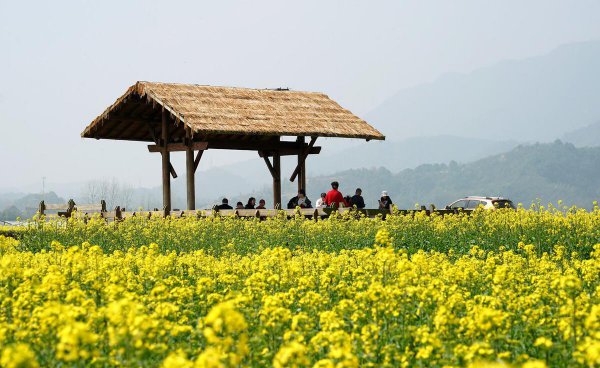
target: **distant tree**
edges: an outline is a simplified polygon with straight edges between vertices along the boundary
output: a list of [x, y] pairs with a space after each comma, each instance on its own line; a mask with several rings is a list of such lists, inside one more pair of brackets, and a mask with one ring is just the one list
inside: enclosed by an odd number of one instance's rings
[[134, 191], [132, 185], [121, 183], [115, 178], [109, 180], [93, 180], [86, 183], [82, 197], [86, 203], [98, 203], [102, 200], [105, 200], [109, 208], [117, 206], [126, 207], [130, 206]]
[[15, 206], [13, 205], [9, 207], [0, 212], [0, 220], [7, 221], [13, 221], [17, 219], [19, 217], [23, 217], [23, 213]]

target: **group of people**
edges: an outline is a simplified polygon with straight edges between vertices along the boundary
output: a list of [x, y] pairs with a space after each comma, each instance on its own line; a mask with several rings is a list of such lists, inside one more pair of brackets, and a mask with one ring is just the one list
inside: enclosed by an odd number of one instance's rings
[[[256, 197], [250, 197], [245, 206], [242, 201], [237, 201], [235, 209], [266, 209], [265, 204], [266, 206], [266, 202], [264, 199], [260, 199], [258, 205], [256, 205]], [[234, 209], [229, 203], [228, 198], [223, 198], [221, 204], [214, 207], [216, 209], [221, 210]]]
[[[317, 208], [330, 207], [355, 207], [359, 209], [365, 208], [365, 203], [362, 194], [362, 188], [356, 188], [354, 196], [343, 196], [339, 189], [339, 183], [335, 181], [331, 183], [332, 189], [326, 193], [321, 193], [321, 197], [317, 200], [316, 205]], [[382, 191], [380, 199], [378, 200], [380, 209], [390, 209], [393, 203], [387, 192], [388, 191]]]
[[[331, 183], [331, 190], [326, 193], [321, 193], [320, 197], [315, 204], [315, 208], [336, 207], [355, 207], [359, 209], [365, 208], [365, 203], [362, 194], [361, 188], [357, 188], [353, 196], [346, 195], [345, 198], [339, 190], [339, 183], [335, 181]], [[304, 208], [313, 208], [312, 203], [308, 198], [304, 189], [299, 189], [296, 196], [292, 197], [287, 204], [287, 209], [293, 209], [297, 207]], [[256, 198], [250, 197], [245, 205], [241, 201], [236, 203], [235, 209], [265, 209], [266, 202], [261, 198], [256, 206]], [[390, 209], [393, 203], [387, 192], [383, 191], [379, 200], [379, 209]], [[214, 207], [220, 210], [233, 209], [227, 198], [223, 198], [222, 203]]]

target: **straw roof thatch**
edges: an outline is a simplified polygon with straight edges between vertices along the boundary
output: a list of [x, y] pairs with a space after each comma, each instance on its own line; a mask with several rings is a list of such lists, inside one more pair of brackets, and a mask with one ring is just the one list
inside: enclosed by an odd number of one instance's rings
[[144, 123], [160, 123], [161, 107], [167, 109], [177, 126], [179, 122], [192, 129], [194, 135], [209, 136], [219, 135], [234, 136], [308, 136], [337, 137], [371, 139], [386, 139], [381, 133], [367, 123], [339, 105], [324, 94], [319, 93], [283, 90], [266, 90], [167, 83], [137, 82], [90, 124], [82, 133], [82, 137], [102, 139], [116, 139], [153, 141]]

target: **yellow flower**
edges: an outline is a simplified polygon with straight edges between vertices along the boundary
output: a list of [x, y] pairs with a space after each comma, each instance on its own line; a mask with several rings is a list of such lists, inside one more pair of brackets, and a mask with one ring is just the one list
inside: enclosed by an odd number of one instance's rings
[[549, 339], [545, 337], [540, 337], [536, 339], [534, 343], [534, 346], [538, 347], [541, 346], [545, 348], [549, 348], [552, 347], [553, 343], [552, 340]]
[[2, 352], [0, 359], [0, 366], [7, 368], [35, 368], [40, 366], [37, 362], [35, 354], [30, 348], [27, 344], [19, 343], [18, 344], [7, 346]]
[[170, 353], [161, 365], [161, 368], [193, 368], [194, 364], [189, 360], [187, 358], [184, 352], [180, 350], [176, 350], [178, 351]]
[[276, 354], [273, 360], [273, 366], [277, 368], [290, 367], [303, 367], [308, 365], [309, 363], [308, 357], [306, 355], [307, 350], [306, 346], [298, 342], [295, 341], [282, 346]]
[[525, 363], [520, 367], [525, 368], [547, 368], [546, 363], [540, 360], [532, 360]]

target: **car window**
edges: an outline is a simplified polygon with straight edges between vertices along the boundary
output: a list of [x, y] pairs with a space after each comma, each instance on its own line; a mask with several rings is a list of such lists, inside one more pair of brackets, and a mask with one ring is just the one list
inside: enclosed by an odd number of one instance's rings
[[466, 208], [469, 209], [476, 209], [480, 204], [485, 206], [486, 203], [484, 201], [476, 200], [469, 200]]
[[516, 207], [511, 200], [496, 200], [492, 202], [495, 207], [502, 208], [511, 208], [515, 209]]
[[451, 204], [450, 207], [451, 209], [466, 208], [467, 202], [467, 200], [460, 200]]

